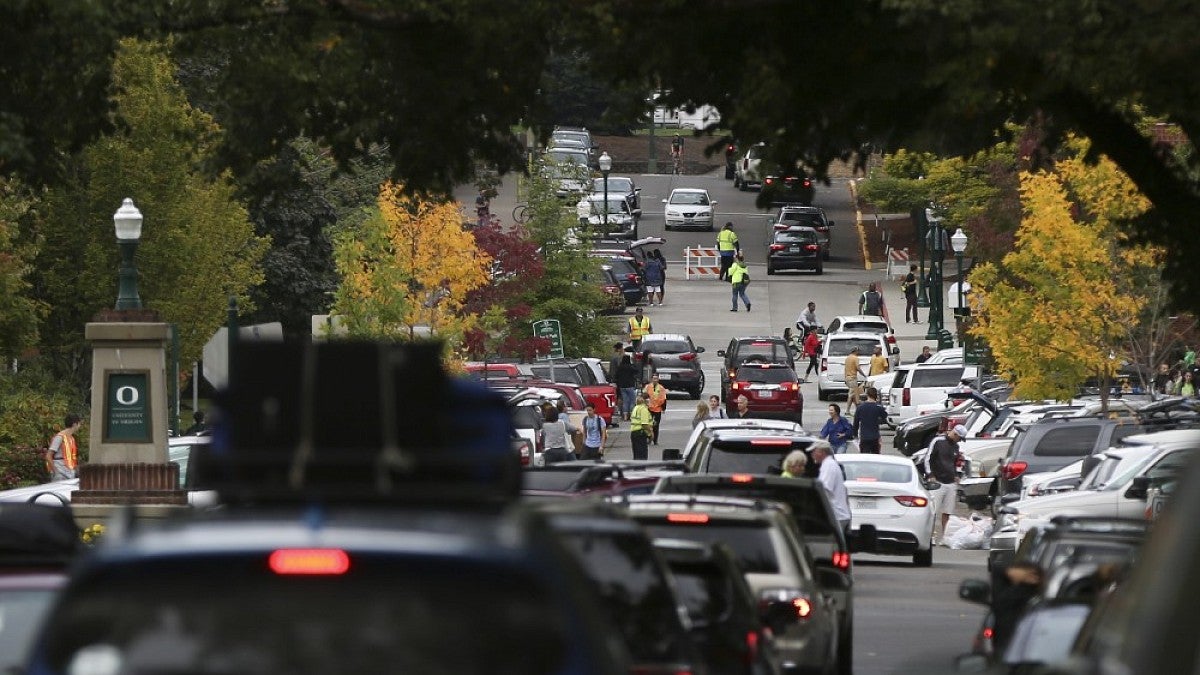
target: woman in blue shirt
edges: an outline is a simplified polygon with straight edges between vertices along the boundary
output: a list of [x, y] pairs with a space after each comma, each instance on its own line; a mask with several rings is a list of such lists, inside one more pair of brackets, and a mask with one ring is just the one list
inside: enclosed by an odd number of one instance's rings
[[828, 409], [830, 418], [824, 425], [820, 431], [819, 436], [829, 442], [835, 454], [840, 454], [846, 451], [847, 443], [854, 435], [853, 425], [840, 415], [840, 407], [835, 404], [830, 404]]

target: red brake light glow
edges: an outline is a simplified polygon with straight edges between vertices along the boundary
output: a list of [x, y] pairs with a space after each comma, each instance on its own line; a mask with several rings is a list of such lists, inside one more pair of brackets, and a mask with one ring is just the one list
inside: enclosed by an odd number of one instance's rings
[[805, 246], [805, 250], [810, 251], [815, 251], [819, 250], [819, 245], [815, 244], [809, 244]]
[[1001, 465], [1001, 474], [1005, 480], [1013, 480], [1023, 475], [1029, 464], [1024, 461], [1012, 461]]
[[915, 496], [909, 496], [895, 496], [894, 499], [901, 504], [908, 507], [924, 507], [928, 505], [928, 501], [925, 497]]
[[679, 358], [684, 361], [693, 361], [696, 357], [696, 353], [685, 353], [681, 354]]
[[988, 627], [988, 628], [983, 629], [982, 634], [984, 639], [989, 640], [993, 639], [994, 632], [993, 628]]
[[757, 661], [759, 645], [759, 636], [757, 632], [752, 630], [747, 632], [745, 637], [746, 651], [744, 661], [746, 665], [752, 665]]
[[754, 481], [754, 476], [751, 474], [734, 474], [730, 476], [730, 481], [734, 483], [750, 483]]
[[845, 551], [836, 551], [831, 555], [831, 560], [833, 564], [837, 569], [848, 570], [850, 566], [851, 558], [850, 553]]
[[348, 554], [341, 549], [280, 549], [271, 553], [268, 560], [270, 570], [279, 575], [339, 575], [349, 571], [350, 561]]
[[809, 600], [802, 597], [792, 599], [792, 604], [795, 609], [798, 618], [804, 619], [810, 616], [812, 612], [812, 606]]
[[667, 514], [667, 521], [675, 523], [703, 524], [708, 523], [710, 519], [708, 514], [700, 513], [691, 513], [685, 512], [683, 513], [671, 513]]
[[780, 251], [785, 250], [786, 246], [782, 244], [770, 244], [770, 251]]
[[792, 444], [792, 440], [787, 438], [755, 438], [750, 440], [750, 445], [790, 446]]

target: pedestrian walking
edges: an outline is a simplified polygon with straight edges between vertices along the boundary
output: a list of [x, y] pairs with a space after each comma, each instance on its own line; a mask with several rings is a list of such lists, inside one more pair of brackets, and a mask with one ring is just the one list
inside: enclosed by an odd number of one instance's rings
[[639, 394], [636, 398], [636, 403], [633, 408], [630, 419], [630, 436], [634, 460], [644, 460], [648, 458], [648, 441], [653, 425], [653, 420], [644, 396]]
[[822, 427], [819, 433], [819, 437], [826, 440], [834, 453], [838, 454], [845, 452], [848, 442], [854, 436], [855, 428], [849, 421], [842, 417], [840, 407], [836, 404], [830, 404], [828, 408], [829, 418]]
[[76, 435], [82, 425], [82, 419], [78, 414], [72, 414], [65, 415], [63, 429], [57, 432], [52, 438], [45, 453], [46, 464], [52, 481], [71, 479], [77, 477], [78, 455], [77, 440]]
[[628, 421], [635, 402], [637, 391], [638, 370], [633, 364], [629, 354], [622, 354], [621, 360], [617, 368], [615, 384], [620, 394], [621, 413], [624, 419]]
[[589, 402], [586, 406], [586, 415], [583, 421], [583, 450], [579, 459], [590, 460], [599, 460], [603, 454], [603, 449], [607, 440], [607, 425], [602, 417], [596, 414], [595, 405]]
[[629, 318], [626, 327], [626, 332], [629, 336], [634, 353], [638, 351], [642, 338], [646, 335], [652, 332], [652, 325], [649, 317], [644, 315], [642, 307], [636, 307], [634, 316]]
[[744, 258], [739, 252], [729, 270], [729, 275], [732, 291], [732, 307], [730, 311], [734, 312], [738, 311], [738, 301], [739, 295], [748, 313], [752, 306], [746, 294], [745, 290], [750, 282], [748, 271]]
[[643, 393], [653, 420], [653, 427], [650, 437], [653, 444], [658, 445], [659, 429], [662, 415], [667, 403], [667, 390], [661, 385], [658, 373], [651, 373], [651, 381], [644, 386]]
[[807, 456], [803, 450], [794, 450], [787, 455], [784, 459], [780, 476], [784, 478], [792, 478], [803, 477], [805, 473], [808, 460]]
[[869, 365], [869, 376], [874, 376], [888, 372], [890, 364], [888, 360], [883, 354], [882, 346], [875, 346]]
[[956, 506], [957, 500], [957, 463], [960, 457], [959, 443], [967, 434], [966, 427], [960, 424], [955, 426], [945, 434], [934, 439], [929, 448], [924, 464], [925, 479], [935, 481], [941, 485], [931, 492], [932, 504], [935, 514], [940, 514], [940, 529], [934, 538], [934, 545], [942, 543], [947, 523]]
[[659, 303], [661, 305], [665, 297], [665, 285], [668, 267], [668, 264], [660, 249], [654, 249], [647, 255], [657, 260], [661, 265], [663, 272], [663, 276], [659, 292]]
[[737, 235], [734, 231], [732, 222], [727, 222], [717, 236], [717, 246], [720, 259], [720, 272], [719, 279], [723, 281], [728, 280], [728, 273], [733, 263], [736, 253], [740, 252], [740, 246]]
[[206, 422], [206, 417], [203, 411], [197, 410], [193, 412], [193, 424], [186, 429], [182, 435], [187, 436], [197, 435], [207, 432], [209, 428]]
[[697, 403], [696, 411], [693, 418], [691, 425], [693, 429], [703, 422], [710, 418], [710, 413], [709, 404], [702, 401]]
[[545, 446], [544, 463], [548, 465], [559, 462], [572, 460], [576, 458], [573, 448], [572, 438], [580, 431], [565, 418], [556, 407], [551, 407], [545, 410], [545, 422], [542, 429]]
[[868, 290], [863, 292], [860, 296], [859, 301], [859, 315], [883, 316], [884, 312], [884, 302], [882, 294], [876, 289], [876, 284], [872, 282], [869, 285]]
[[808, 333], [804, 340], [804, 354], [809, 358], [809, 363], [806, 369], [803, 381], [807, 382], [810, 373], [814, 373], [818, 376], [820, 375], [819, 360], [821, 349], [821, 344], [816, 327], [808, 329]]
[[643, 274], [647, 291], [647, 301], [649, 306], [654, 306], [657, 298], [657, 304], [661, 306], [662, 302], [662, 287], [665, 277], [665, 268], [661, 262], [653, 256], [647, 256], [643, 270]]
[[879, 391], [874, 387], [867, 387], [866, 392], [867, 401], [859, 406], [854, 418], [853, 428], [854, 436], [858, 438], [861, 453], [881, 454], [881, 425], [886, 422], [887, 411], [879, 402]]
[[906, 323], [919, 323], [917, 313], [917, 297], [918, 293], [917, 266], [913, 263], [902, 281], [901, 286], [906, 305], [905, 311]]
[[708, 400], [709, 416], [710, 419], [724, 419], [728, 417], [725, 408], [720, 403], [720, 398], [716, 395], [710, 395]]
[[851, 520], [851, 513], [844, 478], [844, 474], [841, 466], [834, 457], [829, 442], [825, 441], [816, 441], [809, 448], [812, 462], [818, 465], [819, 469], [817, 479], [825, 490], [835, 517], [838, 521], [844, 533], [849, 534], [849, 528]]
[[729, 414], [729, 418], [734, 419], [743, 419], [753, 417], [749, 410], [748, 403], [748, 398], [744, 395], [739, 395], [735, 400], [735, 410]]
[[859, 357], [859, 348], [855, 346], [851, 348], [850, 353], [846, 356], [844, 364], [844, 381], [848, 388], [846, 412], [850, 414], [851, 407], [857, 407], [861, 397], [860, 378], [862, 375]]
[[931, 348], [927, 345], [922, 347], [922, 351], [915, 360], [916, 364], [925, 363], [932, 355]]

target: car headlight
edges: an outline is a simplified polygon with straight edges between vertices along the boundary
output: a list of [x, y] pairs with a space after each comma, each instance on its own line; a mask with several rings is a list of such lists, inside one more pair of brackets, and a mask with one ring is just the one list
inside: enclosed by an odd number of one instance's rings
[[680, 212], [676, 211], [669, 210], [665, 213], [667, 217], [680, 217]]

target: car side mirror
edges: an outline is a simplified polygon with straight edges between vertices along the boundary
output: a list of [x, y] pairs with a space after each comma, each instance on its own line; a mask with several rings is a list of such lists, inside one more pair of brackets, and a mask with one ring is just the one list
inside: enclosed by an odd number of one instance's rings
[[705, 348], [701, 346], [695, 348], [695, 352], [698, 353], [703, 353], [705, 352]]
[[713, 200], [710, 202], [710, 206], [714, 206], [718, 205], [718, 201], [717, 200]]
[[667, 199], [663, 199], [660, 201], [664, 204], [668, 203], [667, 202]]
[[965, 601], [974, 603], [988, 605], [990, 601], [991, 586], [989, 582], [977, 579], [966, 579], [961, 582], [958, 592], [959, 598]]
[[678, 461], [682, 460], [682, 451], [677, 448], [668, 448], [662, 450], [661, 457], [662, 461]]
[[716, 352], [717, 357], [724, 357], [727, 355], [726, 354], [725, 350], [721, 349]]
[[827, 567], [826, 564], [832, 565], [823, 561], [817, 563], [815, 571], [815, 579], [819, 585], [824, 589], [841, 591], [850, 590], [852, 586], [852, 582], [849, 576], [831, 566]]
[[1146, 475], [1133, 478], [1131, 485], [1124, 494], [1127, 499], [1145, 500], [1149, 489], [1153, 483], [1152, 479]]
[[635, 193], [639, 193], [640, 195], [641, 188], [636, 188], [635, 186], [634, 191]]
[[642, 214], [642, 210], [639, 208], [635, 209], [633, 209], [632, 214], [635, 216], [640, 217]]

